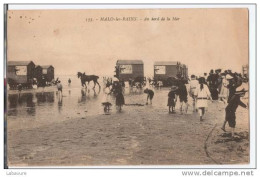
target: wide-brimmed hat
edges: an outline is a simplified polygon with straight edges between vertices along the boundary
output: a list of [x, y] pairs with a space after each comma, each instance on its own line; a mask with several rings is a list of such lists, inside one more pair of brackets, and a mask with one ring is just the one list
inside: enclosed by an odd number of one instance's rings
[[111, 80], [114, 82], [120, 81], [119, 80], [119, 79], [115, 77]]
[[240, 86], [236, 88], [236, 92], [235, 93], [236, 95], [243, 94], [249, 90], [247, 90], [242, 86]]
[[227, 80], [232, 79], [234, 78], [229, 74], [227, 74], [226, 77]]

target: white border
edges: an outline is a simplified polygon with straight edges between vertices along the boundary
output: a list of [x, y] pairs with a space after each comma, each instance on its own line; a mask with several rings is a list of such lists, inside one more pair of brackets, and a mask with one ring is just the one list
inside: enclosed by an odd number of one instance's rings
[[[256, 168], [256, 148], [255, 150], [256, 144], [255, 143], [256, 138], [255, 134], [256, 130], [256, 114], [255, 110], [256, 100], [253, 98], [256, 98], [256, 72], [255, 68], [256, 64], [256, 32], [255, 34], [256, 26], [256, 12], [255, 5], [251, 4], [237, 4], [239, 5], [229, 4], [225, 5], [221, 4], [212, 4], [205, 5], [201, 4], [197, 5], [168, 5], [170, 4], [162, 5], [157, 4], [153, 5], [146, 5], [128, 4], [120, 5], [112, 4], [114, 5], [82, 4], [78, 5], [70, 4], [65, 5], [59, 4], [54, 4], [50, 5], [44, 4], [34, 4], [30, 5], [24, 4], [11, 4], [9, 6], [9, 10], [28, 10], [51, 9], [156, 9], [160, 8], [165, 9], [192, 8], [249, 8], [249, 58], [250, 72], [250, 109], [250, 165], [195, 165], [191, 166], [187, 165], [159, 166], [101, 166], [81, 167], [83, 166], [75, 167], [76, 166], [68, 167], [27, 167], [30, 168], [59, 168], [63, 169], [68, 168], [84, 168], [82, 169], [91, 168], [179, 168], [195, 169], [208, 168], [224, 169], [237, 168], [237, 169], [244, 168]], [[9, 167], [14, 169], [20, 167]]]
[[61, 9], [59, 10], [70, 9], [160, 9], [158, 8], [167, 9], [171, 9], [171, 8], [175, 9], [184, 8], [184, 9], [191, 8], [249, 8], [253, 6], [254, 8], [254, 5], [249, 5], [249, 3], [246, 5], [239, 4], [237, 5], [222, 5], [218, 4], [210, 5], [211, 4], [205, 5], [200, 4], [196, 5], [184, 5], [175, 4], [177, 5], [171, 4], [156, 4], [152, 5], [136, 4], [109, 4], [111, 5], [103, 4], [79, 4], [81, 5], [75, 4], [51, 4], [53, 5], [43, 4], [40, 5], [36, 4], [29, 5], [23, 4], [19, 5], [13, 4], [9, 5], [9, 10], [46, 10], [50, 9], [55, 10]]

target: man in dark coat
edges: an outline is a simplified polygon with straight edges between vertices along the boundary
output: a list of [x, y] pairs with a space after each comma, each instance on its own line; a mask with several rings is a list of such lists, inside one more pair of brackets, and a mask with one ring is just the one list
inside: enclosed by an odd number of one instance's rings
[[218, 100], [218, 89], [217, 91], [218, 85], [218, 74], [216, 73], [214, 73], [213, 69], [212, 71], [211, 69], [210, 74], [207, 79], [207, 80], [209, 84], [209, 89], [211, 93], [211, 96], [213, 100]]

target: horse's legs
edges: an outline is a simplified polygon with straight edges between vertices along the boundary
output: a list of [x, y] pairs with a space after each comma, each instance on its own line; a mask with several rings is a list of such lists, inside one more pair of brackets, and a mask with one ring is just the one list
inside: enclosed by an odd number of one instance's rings
[[101, 87], [98, 81], [95, 82], [98, 84], [100, 90], [100, 88]]
[[95, 89], [96, 83], [94, 80], [93, 83], [94, 81], [94, 85], [93, 89]]
[[[89, 88], [89, 80], [87, 86]], [[88, 94], [90, 92], [90, 88], [89, 90], [88, 88]]]

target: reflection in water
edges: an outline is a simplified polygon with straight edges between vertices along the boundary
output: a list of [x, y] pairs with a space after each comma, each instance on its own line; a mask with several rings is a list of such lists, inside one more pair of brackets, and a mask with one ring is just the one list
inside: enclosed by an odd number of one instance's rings
[[97, 98], [100, 93], [100, 87], [97, 93], [95, 89], [93, 89], [94, 91], [94, 98]]
[[18, 99], [18, 95], [16, 94], [11, 94], [13, 95], [8, 95], [9, 107], [10, 108], [16, 108], [17, 107]]
[[60, 114], [62, 110], [62, 104], [63, 106], [62, 99], [63, 101], [62, 95], [59, 99], [58, 97], [58, 110]]
[[28, 116], [29, 115], [35, 116], [35, 103], [32, 101], [34, 101], [33, 98], [33, 94], [28, 94], [26, 98], [26, 104]]
[[78, 103], [85, 103], [86, 101], [86, 89], [82, 88], [81, 91], [81, 96], [78, 101]]
[[54, 101], [54, 92], [47, 92], [43, 93], [23, 93], [19, 95], [20, 94], [12, 94], [8, 95], [8, 100], [9, 104], [8, 109], [8, 115], [18, 116], [18, 111], [19, 109], [19, 114], [24, 114], [24, 112], [31, 116], [35, 116], [36, 111], [36, 107], [35, 103], [53, 103]]
[[37, 102], [38, 104], [43, 103], [47, 102], [46, 101], [46, 95], [45, 97], [44, 92], [40, 92], [42, 93], [36, 93]]
[[38, 104], [41, 103], [45, 103], [45, 102], [49, 103], [53, 103], [54, 101], [54, 92], [39, 92], [41, 93], [36, 93], [37, 102]]
[[78, 103], [86, 103], [87, 100], [97, 99], [99, 94], [100, 94], [101, 89], [98, 90], [98, 93], [95, 89], [91, 89], [93, 90], [93, 92], [86, 88], [82, 88], [81, 91], [81, 96], [78, 100]]

